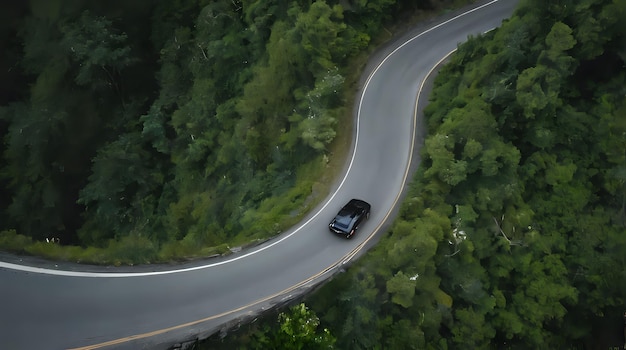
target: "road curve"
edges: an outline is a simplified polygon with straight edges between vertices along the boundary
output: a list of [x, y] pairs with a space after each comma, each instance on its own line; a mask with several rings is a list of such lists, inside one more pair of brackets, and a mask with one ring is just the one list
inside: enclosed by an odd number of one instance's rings
[[[430, 71], [468, 35], [482, 33], [500, 25], [501, 21], [511, 15], [518, 0], [495, 0], [447, 17], [389, 47], [381, 53], [367, 74], [358, 104], [352, 155], [347, 166], [345, 176], [332, 194], [299, 225], [283, 235], [256, 248], [225, 259], [213, 260], [207, 265], [188, 265], [176, 270], [129, 271], [116, 273], [79, 271], [75, 268], [64, 270], [22, 266], [0, 261], [0, 347], [8, 349], [166, 349], [175, 342], [209, 335], [226, 323], [258, 312], [295, 295], [324, 280], [361, 251], [389, 218], [405, 185], [414, 148], [416, 117], [416, 97]], [[372, 203], [372, 216], [351, 241], [329, 234], [327, 223], [344, 203], [355, 196]]]

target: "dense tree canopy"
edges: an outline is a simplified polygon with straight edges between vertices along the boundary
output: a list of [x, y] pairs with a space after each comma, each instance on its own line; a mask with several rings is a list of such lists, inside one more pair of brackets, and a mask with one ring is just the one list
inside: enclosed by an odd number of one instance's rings
[[202, 248], [272, 236], [294, 219], [292, 212], [305, 212], [303, 203], [312, 193], [310, 180], [302, 180], [299, 174], [321, 162], [337, 133], [337, 120], [346, 114], [344, 78], [349, 60], [364, 49], [385, 20], [409, 7], [429, 6], [429, 2], [390, 1], [315, 1], [287, 0], [255, 1], [207, 0], [162, 2], [144, 1], [100, 1], [37, 0], [9, 5], [3, 28], [3, 71], [11, 72], [2, 91], [10, 90], [0, 107], [0, 129], [3, 139], [0, 179], [1, 193], [0, 242], [32, 240], [37, 243], [58, 236], [62, 244], [104, 248], [142, 241], [156, 250], [127, 262], [144, 262], [200, 254]]
[[[93, 1], [35, 0], [13, 3], [5, 13], [11, 18], [1, 22], [3, 51], [0, 118], [3, 141], [0, 177], [0, 244], [10, 248], [56, 236], [65, 244], [116, 249], [116, 261], [139, 262], [215, 252], [204, 248], [276, 234], [281, 228], [277, 223], [302, 209], [313, 185], [301, 174], [318, 163], [339, 131], [336, 124], [346, 109], [343, 94], [347, 63], [381, 30], [384, 22], [406, 10], [430, 6], [430, 1], [356, 0], [352, 1], [251, 0], [141, 1]], [[626, 73], [626, 2], [622, 0], [522, 0], [514, 16], [494, 31], [465, 42], [438, 75], [426, 114], [427, 137], [419, 170], [393, 227], [375, 250], [309, 300], [312, 310], [301, 307], [280, 320], [280, 330], [259, 334], [261, 344], [271, 344], [296, 333], [305, 345], [318, 338], [341, 349], [403, 348], [572, 348], [590, 344], [604, 323], [620, 319], [626, 296]], [[331, 329], [318, 334], [320, 321]]]
[[366, 333], [337, 339], [339, 349], [392, 348], [415, 348], [579, 348], [606, 338], [606, 347], [621, 345], [621, 332], [606, 336], [607, 324], [620, 325], [626, 292], [626, 229], [624, 197], [626, 82], [626, 31], [620, 20], [626, 15], [626, 1], [601, 0], [553, 2], [522, 0], [515, 14], [497, 30], [464, 43], [438, 75], [426, 115], [428, 133], [423, 150], [423, 162], [391, 233], [355, 269], [311, 298], [311, 303], [336, 336], [342, 333], [346, 318], [360, 310], [355, 297], [330, 306], [325, 301], [340, 288], [358, 296], [371, 295], [373, 313], [360, 326]]

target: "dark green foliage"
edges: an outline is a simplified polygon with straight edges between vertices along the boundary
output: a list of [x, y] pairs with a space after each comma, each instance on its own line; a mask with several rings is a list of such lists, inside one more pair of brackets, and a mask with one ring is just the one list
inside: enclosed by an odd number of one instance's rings
[[[419, 348], [579, 348], [593, 341], [595, 324], [603, 323], [603, 316], [622, 311], [626, 289], [625, 163], [626, 67], [623, 54], [626, 31], [617, 19], [624, 15], [624, 1], [599, 0], [555, 2], [524, 0], [515, 15], [497, 30], [464, 43], [438, 75], [426, 114], [428, 133], [423, 150], [423, 162], [395, 224], [370, 255], [353, 268], [366, 278], [356, 279], [353, 272], [328, 285], [334, 292], [342, 285], [355, 296], [375, 295], [381, 304], [367, 306], [379, 314], [361, 319], [375, 319], [377, 326], [360, 335], [374, 343], [347, 343], [340, 337], [339, 342], [346, 350], [370, 347]], [[360, 308], [339, 303], [340, 313], [332, 309], [320, 316], [331, 324], [335, 333], [346, 328], [345, 321]], [[317, 311], [330, 309], [322, 300], [328, 297], [326, 287], [310, 302]]]
[[1, 228], [29, 237], [35, 242], [59, 236], [62, 244], [103, 249], [117, 245], [127, 237], [150, 240], [161, 257], [176, 258], [174, 252], [191, 255], [277, 234], [311, 207], [313, 181], [304, 172], [320, 164], [337, 133], [337, 121], [346, 114], [344, 76], [349, 59], [363, 50], [390, 10], [397, 6], [395, 1], [343, 3], [332, 1], [173, 1], [159, 4], [149, 1], [32, 1], [26, 6], [15, 5], [9, 13], [21, 14], [4, 28], [19, 35], [16, 41], [8, 41], [7, 55], [16, 59], [7, 69], [17, 71], [24, 83], [15, 97], [0, 108], [0, 128], [4, 141], [0, 189], [3, 195]]
[[126, 46], [127, 37], [126, 33], [116, 33], [112, 28], [112, 22], [103, 17], [94, 17], [86, 10], [75, 22], [61, 27], [63, 38], [61, 44], [64, 51], [68, 51], [73, 65], [77, 66], [75, 80], [77, 86], [89, 86], [96, 89], [99, 87], [112, 86], [117, 90], [121, 88], [117, 80], [121, 69], [131, 64], [134, 60], [130, 56], [130, 47]]
[[[7, 12], [19, 14], [4, 27], [3, 42], [8, 43], [2, 71], [10, 72], [5, 85], [19, 82], [0, 108], [0, 127], [4, 142], [0, 181], [2, 199], [0, 246], [20, 252], [119, 264], [141, 263], [228, 252], [228, 242], [241, 242], [274, 235], [304, 211], [314, 183], [305, 174], [321, 163], [345, 108], [342, 94], [347, 64], [383, 27], [384, 20], [404, 9], [432, 6], [429, 1], [230, 1], [40, 1], [15, 6]], [[302, 335], [301, 348], [318, 338], [341, 349], [412, 348], [574, 348], [593, 338], [591, 324], [623, 307], [626, 290], [626, 138], [626, 60], [625, 1], [615, 0], [547, 1], [524, 0], [514, 16], [498, 30], [468, 40], [441, 71], [426, 112], [428, 133], [421, 167], [391, 232], [367, 258], [330, 283], [310, 303], [333, 332], [320, 331], [316, 314], [300, 307], [280, 319], [280, 325], [256, 334], [258, 346], [284, 345], [288, 336]], [[73, 248], [43, 242], [52, 235]], [[298, 333], [303, 320], [314, 327]]]

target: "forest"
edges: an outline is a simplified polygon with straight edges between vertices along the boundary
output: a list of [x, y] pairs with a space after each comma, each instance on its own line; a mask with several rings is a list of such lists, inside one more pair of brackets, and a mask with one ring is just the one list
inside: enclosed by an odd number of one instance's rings
[[229, 253], [229, 248], [269, 238], [294, 224], [326, 195], [332, 176], [326, 168], [330, 161], [343, 162], [334, 139], [350, 139], [351, 103], [360, 67], [357, 63], [385, 24], [403, 15], [445, 5], [429, 1], [387, 0], [355, 1], [251, 0], [135, 1], [35, 0], [7, 4], [3, 10], [0, 113], [0, 132], [3, 142], [0, 164], [0, 250], [97, 264], [134, 264], [167, 261]]
[[[513, 16], [498, 29], [481, 36], [468, 38], [439, 72], [425, 114], [427, 133], [421, 163], [395, 223], [374, 249], [347, 270], [298, 304], [224, 338], [205, 341], [201, 348], [292, 349], [620, 349], [624, 346], [622, 314], [626, 308], [626, 31], [626, 0], [592, 0], [562, 1], [522, 0]], [[286, 337], [297, 339], [292, 347], [284, 347]]]
[[[274, 235], [294, 222], [314, 199], [320, 173], [348, 118], [357, 58], [371, 47], [373, 39], [405, 14], [435, 7], [436, 1], [353, 0], [337, 1], [269, 0], [123, 1], [34, 0], [11, 3], [1, 15], [0, 130], [3, 142], [0, 164], [0, 250], [97, 263], [144, 263], [220, 253], [232, 245]], [[248, 327], [246, 333], [207, 343], [210, 348], [274, 348], [401, 349], [501, 348], [506, 349], [608, 349], [621, 346], [622, 314], [626, 306], [626, 25], [626, 0], [521, 0], [517, 12], [498, 29], [464, 42], [439, 73], [425, 115], [426, 139], [420, 164], [394, 224], [373, 250], [302, 302]], [[59, 245], [45, 242], [58, 237]]]

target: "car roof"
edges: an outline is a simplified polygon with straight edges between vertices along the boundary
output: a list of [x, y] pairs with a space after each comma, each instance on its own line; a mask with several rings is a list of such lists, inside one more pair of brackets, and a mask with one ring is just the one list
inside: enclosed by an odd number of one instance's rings
[[351, 199], [346, 205], [345, 207], [352, 206], [362, 208], [369, 208], [370, 206], [370, 204], [362, 200], [358, 199]]

